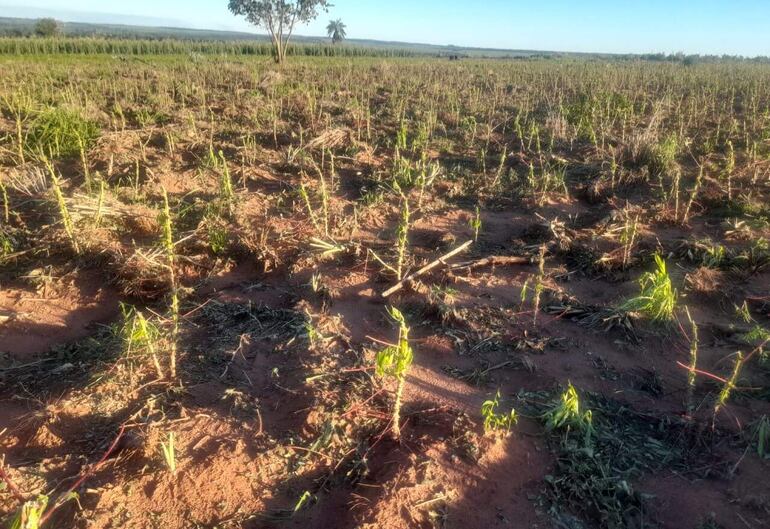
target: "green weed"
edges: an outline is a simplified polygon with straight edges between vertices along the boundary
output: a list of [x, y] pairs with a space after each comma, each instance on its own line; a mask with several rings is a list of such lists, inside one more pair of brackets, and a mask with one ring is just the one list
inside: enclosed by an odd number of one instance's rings
[[581, 433], [586, 441], [586, 445], [590, 444], [590, 440], [593, 433], [593, 415], [591, 410], [582, 411], [580, 399], [576, 390], [570, 382], [567, 388], [562, 394], [558, 402], [544, 416], [546, 427], [549, 431], [575, 431]]
[[79, 113], [62, 108], [51, 108], [40, 113], [32, 122], [25, 139], [26, 150], [34, 155], [40, 155], [62, 157], [68, 157], [77, 155], [92, 145], [99, 135], [99, 129], [96, 124], [82, 117]]
[[641, 290], [640, 295], [629, 300], [622, 306], [623, 310], [642, 313], [656, 322], [669, 322], [673, 320], [677, 302], [677, 292], [673, 287], [665, 262], [660, 256], [655, 255], [655, 271], [643, 273], [639, 281]]
[[512, 426], [518, 422], [518, 416], [515, 409], [511, 409], [507, 414], [503, 413], [497, 413], [501, 396], [499, 389], [495, 395], [494, 399], [485, 401], [482, 405], [481, 412], [483, 419], [483, 424], [485, 432], [503, 430], [508, 433]]

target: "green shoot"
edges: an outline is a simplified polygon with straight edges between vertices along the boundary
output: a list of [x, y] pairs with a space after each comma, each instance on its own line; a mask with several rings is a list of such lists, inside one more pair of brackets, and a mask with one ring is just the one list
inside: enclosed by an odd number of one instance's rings
[[167, 467], [171, 473], [175, 473], [177, 468], [176, 458], [175, 437], [175, 433], [171, 432], [168, 435], [168, 441], [160, 443], [162, 454]]
[[727, 182], [727, 186], [728, 200], [732, 200], [733, 196], [733, 175], [735, 168], [736, 163], [734, 146], [732, 141], [728, 139], [727, 143], [728, 149], [728, 154], [724, 174]]
[[301, 183], [299, 191], [300, 197], [302, 198], [308, 212], [311, 221], [316, 230], [319, 234], [323, 234], [323, 230], [321, 229], [316, 216], [313, 209], [307, 189], [304, 183]]
[[293, 508], [292, 514], [295, 514], [302, 510], [313, 498], [312, 494], [308, 491], [304, 491], [300, 498], [295, 505], [294, 510]]
[[478, 242], [479, 234], [482, 227], [482, 221], [480, 215], [480, 210], [478, 206], [476, 206], [475, 211], [475, 216], [469, 221], [469, 225], [474, 231], [474, 242]]

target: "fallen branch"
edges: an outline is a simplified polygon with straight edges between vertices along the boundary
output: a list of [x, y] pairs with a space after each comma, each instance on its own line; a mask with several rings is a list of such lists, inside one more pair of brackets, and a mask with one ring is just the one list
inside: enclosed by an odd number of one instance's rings
[[530, 257], [516, 256], [492, 256], [474, 261], [453, 265], [450, 270], [472, 269], [490, 266], [528, 265], [532, 263]]
[[472, 245], [474, 241], [470, 240], [446, 254], [433, 261], [409, 276], [402, 280], [390, 289], [381, 294], [383, 298], [387, 298], [393, 294], [399, 291], [419, 277], [434, 269], [441, 264], [446, 264], [445, 260], [449, 259], [464, 251]]

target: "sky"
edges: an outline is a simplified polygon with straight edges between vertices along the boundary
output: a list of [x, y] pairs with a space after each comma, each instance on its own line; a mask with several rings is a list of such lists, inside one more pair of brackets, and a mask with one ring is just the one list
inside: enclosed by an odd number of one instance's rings
[[[770, 56], [770, 0], [426, 0], [331, 0], [336, 5], [310, 25], [299, 28], [296, 33], [311, 36], [323, 35], [325, 26], [331, 18], [341, 18], [348, 27], [348, 38], [354, 38], [491, 48], [581, 52], [723, 54], [751, 56], [762, 55]], [[25, 0], [24, 7], [15, 7], [14, 0], [0, 0], [0, 16], [23, 16], [36, 17], [51, 14], [63, 20], [175, 26], [196, 28], [256, 31], [244, 21], [230, 14], [227, 9], [227, 0], [132, 0], [128, 2], [106, 2], [99, 0]]]

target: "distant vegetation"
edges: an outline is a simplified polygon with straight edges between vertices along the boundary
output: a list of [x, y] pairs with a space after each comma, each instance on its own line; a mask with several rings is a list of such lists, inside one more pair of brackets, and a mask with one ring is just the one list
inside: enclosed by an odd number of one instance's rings
[[[56, 22], [57, 32], [41, 38], [31, 39], [42, 35], [36, 29], [41, 20], [0, 17], [0, 54], [23, 54], [28, 55], [51, 54], [116, 54], [135, 55], [186, 54], [271, 55], [272, 46], [269, 36], [252, 33], [194, 29], [66, 22]], [[487, 48], [469, 48], [450, 45], [446, 46], [360, 39], [347, 39], [343, 33], [344, 46], [329, 47], [327, 38], [298, 36], [292, 38], [293, 44], [287, 51], [287, 55], [403, 57], [430, 56], [473, 58], [541, 59], [570, 58], [581, 58], [624, 61], [637, 60], [680, 63], [686, 65], [730, 61], [770, 63], [770, 57], [747, 58], [727, 55], [713, 56], [656, 53], [638, 54], [573, 53], [530, 50], [511, 50]], [[343, 32], [346, 28], [342, 23]]]
[[290, 42], [297, 24], [305, 24], [313, 20], [318, 16], [319, 10], [328, 11], [330, 4], [325, 0], [298, 0], [294, 1], [278, 0], [229, 0], [228, 8], [235, 15], [244, 17], [250, 24], [268, 31], [270, 36], [273, 54], [276, 63], [282, 64], [285, 60]]
[[36, 36], [51, 37], [56, 36], [61, 33], [61, 28], [59, 22], [54, 19], [50, 18], [39, 19], [35, 25], [34, 29]]
[[[0, 38], [0, 55], [47, 55], [51, 54], [78, 55], [184, 55], [191, 54], [214, 55], [257, 56], [273, 56], [273, 46], [267, 42], [249, 41], [226, 42], [222, 41], [195, 41], [171, 39], [156, 40], [146, 39], [120, 39], [101, 37], [41, 38]], [[424, 54], [406, 49], [356, 46], [333, 46], [328, 43], [295, 43], [286, 50], [288, 56], [393, 57], [416, 57]]]
[[327, 33], [328, 37], [332, 39], [332, 43], [336, 44], [343, 41], [347, 37], [346, 30], [346, 26], [340, 18], [335, 20], [331, 20], [327, 26]]

